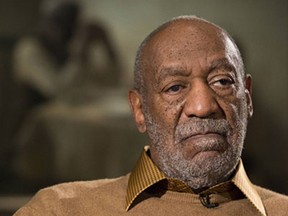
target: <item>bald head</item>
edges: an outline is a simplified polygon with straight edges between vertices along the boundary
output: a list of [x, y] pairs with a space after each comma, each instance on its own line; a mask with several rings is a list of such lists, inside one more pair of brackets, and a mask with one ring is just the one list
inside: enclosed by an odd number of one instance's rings
[[142, 94], [146, 93], [146, 86], [145, 77], [147, 73], [153, 73], [155, 67], [152, 71], [150, 67], [155, 65], [155, 58], [158, 59], [159, 55], [170, 55], [172, 50], [178, 45], [181, 44], [188, 47], [189, 46], [195, 50], [186, 50], [189, 51], [199, 51], [203, 50], [203, 46], [212, 46], [221, 43], [225, 45], [230, 46], [230, 50], [235, 53], [235, 60], [237, 63], [237, 68], [244, 78], [244, 67], [242, 58], [239, 49], [230, 35], [222, 28], [204, 19], [193, 16], [179, 16], [168, 21], [160, 26], [148, 35], [141, 44], [138, 49], [134, 67], [134, 88]]

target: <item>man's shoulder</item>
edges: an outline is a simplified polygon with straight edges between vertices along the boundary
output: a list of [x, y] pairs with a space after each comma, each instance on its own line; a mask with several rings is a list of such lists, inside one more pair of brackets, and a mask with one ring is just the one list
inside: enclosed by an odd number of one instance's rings
[[98, 192], [103, 192], [107, 191], [107, 189], [111, 190], [112, 188], [116, 188], [120, 190], [122, 189], [126, 189], [126, 187], [128, 180], [128, 176], [121, 176], [123, 177], [105, 179], [101, 179], [88, 181], [79, 181], [63, 183], [42, 189], [36, 194], [50, 194], [48, 193], [55, 194], [60, 199], [70, 197], [68, 198], [77, 197], [83, 195], [87, 196], [87, 194]]
[[59, 214], [61, 214], [68, 211], [76, 213], [79, 211], [94, 210], [99, 206], [110, 205], [111, 200], [119, 200], [121, 204], [125, 202], [125, 197], [126, 191], [129, 175], [128, 175], [117, 178], [109, 179], [104, 179], [89, 181], [82, 181], [63, 183], [42, 189], [23, 207], [14, 215], [43, 215], [43, 211], [47, 215]]
[[268, 214], [269, 215], [274, 212], [274, 213], [277, 212], [278, 214], [276, 215], [282, 215], [282, 213], [285, 214], [288, 212], [288, 196], [265, 188], [259, 186], [255, 186], [256, 189], [263, 202], [263, 203]]
[[283, 200], [284, 202], [288, 202], [288, 196], [274, 191], [268, 189], [263, 187], [257, 186], [255, 186], [256, 189], [260, 196], [261, 196], [262, 200], [267, 201], [276, 199], [274, 200]]

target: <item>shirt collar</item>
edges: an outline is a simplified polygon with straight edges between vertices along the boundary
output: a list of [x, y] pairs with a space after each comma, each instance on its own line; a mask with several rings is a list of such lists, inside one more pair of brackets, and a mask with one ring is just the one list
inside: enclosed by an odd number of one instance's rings
[[[149, 146], [145, 146], [144, 151], [138, 161], [133, 171], [131, 172], [128, 183], [126, 199], [126, 211], [128, 211], [132, 204], [135, 200], [140, 194], [151, 186], [165, 179], [167, 179], [162, 171], [155, 165], [151, 159], [148, 154]], [[259, 195], [253, 185], [250, 181], [245, 171], [242, 161], [240, 160], [239, 164], [237, 168], [235, 176], [230, 180], [248, 199], [253, 205], [262, 215], [266, 216], [265, 208]], [[209, 190], [218, 186], [217, 185], [212, 187]]]
[[147, 153], [149, 149], [149, 145], [144, 147], [144, 152], [143, 152], [129, 178], [127, 190], [126, 201], [126, 211], [127, 209], [127, 212], [131, 205], [138, 195], [151, 186], [160, 181], [167, 178], [165, 176], [160, 170], [152, 161], [148, 155]]
[[262, 201], [259, 195], [254, 186], [249, 179], [246, 173], [241, 159], [240, 162], [236, 171], [236, 172], [235, 176], [231, 180], [242, 192], [254, 206], [262, 215], [266, 216], [266, 212]]

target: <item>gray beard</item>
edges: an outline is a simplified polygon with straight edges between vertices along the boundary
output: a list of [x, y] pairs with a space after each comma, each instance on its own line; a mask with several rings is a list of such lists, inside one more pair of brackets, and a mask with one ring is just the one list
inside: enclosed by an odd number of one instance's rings
[[[157, 150], [158, 156], [158, 167], [164, 172], [167, 177], [172, 178], [179, 179], [185, 182], [193, 189], [199, 189], [212, 186], [228, 179], [231, 174], [235, 169], [241, 157], [246, 130], [247, 120], [237, 122], [237, 127], [232, 130], [232, 129], [226, 120], [202, 119], [194, 118], [175, 128], [174, 141], [173, 145], [166, 144], [169, 135], [165, 128], [154, 121], [150, 114], [146, 113], [147, 132], [152, 142], [151, 145]], [[195, 144], [195, 148], [200, 151], [215, 150], [224, 150], [218, 155], [213, 157], [213, 159], [206, 159], [204, 160], [185, 157], [185, 152], [181, 143], [186, 138], [205, 130], [216, 132], [227, 136], [226, 140], [208, 140], [201, 142]], [[233, 131], [237, 131], [238, 135], [236, 140], [232, 141]]]

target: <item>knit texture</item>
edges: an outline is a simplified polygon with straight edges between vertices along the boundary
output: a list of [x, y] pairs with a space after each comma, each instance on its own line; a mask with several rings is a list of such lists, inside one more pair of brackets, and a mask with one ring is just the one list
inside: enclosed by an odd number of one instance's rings
[[237, 169], [234, 177], [230, 181], [219, 184], [207, 189], [199, 194], [194, 193], [186, 184], [178, 180], [166, 178], [149, 157], [149, 148], [146, 147], [132, 173], [118, 178], [66, 183], [57, 185], [41, 190], [34, 196], [30, 202], [16, 212], [14, 216], [69, 216], [73, 215], [82, 216], [108, 216], [135, 215], [139, 216], [144, 215], [154, 216], [197, 215], [197, 216], [206, 215], [216, 216], [219, 215], [240, 215], [251, 216], [260, 215], [277, 216], [288, 215], [288, 197], [254, 185], [250, 181], [247, 176], [241, 161]]
[[[30, 202], [15, 213], [15, 216], [69, 216], [73, 215], [82, 216], [119, 216], [123, 215], [152, 216], [169, 216], [182, 215], [180, 216], [203, 215], [219, 216], [228, 215], [234, 216], [241, 215], [250, 216], [261, 215], [257, 210], [250, 202], [247, 198], [238, 199], [232, 201], [223, 194], [215, 197], [219, 202], [219, 207], [208, 209], [202, 205], [198, 195], [189, 193], [184, 193], [169, 191], [162, 193], [155, 193], [148, 191], [143, 192], [141, 202], [136, 203], [128, 212], [125, 209], [126, 199], [126, 192], [129, 175], [115, 179], [103, 180], [81, 182], [67, 183], [40, 190]], [[272, 215], [277, 216], [287, 215], [288, 211], [288, 198], [283, 195], [255, 186], [255, 188], [259, 194], [262, 200], [268, 216]]]

